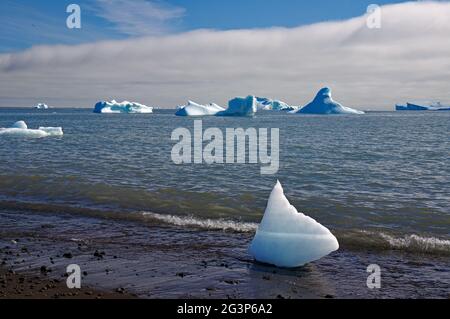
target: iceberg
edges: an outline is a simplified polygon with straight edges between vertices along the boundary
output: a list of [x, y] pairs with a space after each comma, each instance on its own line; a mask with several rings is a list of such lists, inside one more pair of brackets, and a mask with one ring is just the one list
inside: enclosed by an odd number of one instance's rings
[[425, 105], [420, 105], [411, 103], [407, 103], [406, 106], [400, 105], [396, 105], [396, 111], [446, 111], [450, 110], [450, 106], [444, 106], [439, 102], [435, 104]]
[[268, 98], [256, 97], [257, 105], [257, 110], [260, 111], [286, 111], [286, 112], [298, 110], [298, 107], [294, 106], [291, 106], [284, 102], [277, 100], [273, 100]]
[[249, 96], [245, 98], [237, 97], [229, 101], [228, 105], [228, 109], [225, 110], [216, 114], [218, 116], [252, 116], [256, 114], [257, 110], [257, 101], [255, 96]]
[[6, 135], [23, 137], [38, 138], [53, 136], [63, 136], [63, 131], [61, 127], [40, 127], [37, 129], [29, 129], [27, 125], [24, 121], [19, 121], [15, 123], [9, 128], [0, 128], [0, 135]]
[[213, 103], [212, 104], [204, 105], [198, 104], [194, 102], [188, 100], [188, 104], [183, 106], [179, 107], [176, 113], [177, 116], [212, 116], [217, 114], [217, 113], [225, 111], [225, 109]]
[[37, 105], [32, 108], [39, 109], [49, 109], [49, 106], [43, 103], [38, 103]]
[[335, 236], [325, 227], [313, 219], [303, 214], [298, 212], [296, 208], [290, 204], [284, 193], [283, 189], [279, 181], [278, 181], [270, 196], [263, 219], [251, 244], [249, 251], [252, 256], [259, 262], [273, 265], [278, 267], [289, 268], [299, 267], [323, 257], [339, 249], [339, 244]]
[[322, 88], [317, 94], [313, 101], [308, 104], [295, 113], [304, 114], [366, 114], [362, 111], [357, 110], [347, 107], [343, 106], [332, 99], [331, 94], [331, 89], [327, 88]]
[[201, 105], [189, 100], [187, 105], [179, 107], [176, 113], [177, 116], [253, 116], [257, 111], [257, 99], [253, 96], [248, 96], [247, 98], [243, 98], [239, 97], [233, 99], [229, 101], [227, 110], [214, 103], [206, 105]]
[[153, 113], [153, 107], [149, 107], [145, 105], [134, 102], [130, 102], [126, 101], [120, 103], [114, 100], [110, 101], [112, 102], [102, 101], [97, 103], [94, 108], [94, 113], [105, 114], [117, 114], [121, 113], [134, 114], [144, 114]]

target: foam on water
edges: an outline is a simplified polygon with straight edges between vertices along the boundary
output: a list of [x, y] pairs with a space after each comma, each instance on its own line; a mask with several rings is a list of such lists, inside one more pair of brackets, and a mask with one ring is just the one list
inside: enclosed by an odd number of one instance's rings
[[141, 214], [146, 218], [150, 218], [167, 224], [184, 227], [196, 227], [201, 228], [207, 230], [214, 230], [231, 231], [247, 233], [256, 231], [259, 225], [255, 223], [249, 223], [229, 220], [219, 219], [204, 219], [196, 218], [192, 216], [183, 217], [179, 216], [158, 214], [149, 212], [145, 212]]

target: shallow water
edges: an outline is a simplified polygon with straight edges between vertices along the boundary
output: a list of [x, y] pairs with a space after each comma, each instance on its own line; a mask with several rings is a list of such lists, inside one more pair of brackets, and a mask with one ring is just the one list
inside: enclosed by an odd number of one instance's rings
[[438, 112], [370, 113], [364, 116], [300, 116], [281, 113], [260, 113], [254, 118], [203, 118], [203, 127], [236, 128], [280, 128], [280, 170], [275, 176], [260, 176], [260, 165], [174, 165], [170, 156], [173, 143], [170, 139], [173, 128], [184, 127], [193, 130], [193, 119], [174, 117], [174, 111], [160, 111], [147, 115], [97, 115], [88, 110], [69, 109], [34, 110], [16, 109], [0, 109], [0, 127], [7, 127], [19, 120], [25, 120], [29, 127], [48, 126], [62, 126], [65, 134], [62, 138], [28, 139], [0, 136], [0, 198], [3, 206], [20, 205], [24, 203], [45, 204], [44, 210], [58, 212], [52, 205], [63, 207], [66, 212], [77, 206], [78, 212], [89, 214], [94, 210], [96, 215], [119, 219], [132, 218], [143, 223], [149, 219], [186, 228], [230, 229], [235, 231], [252, 232], [261, 218], [269, 194], [277, 179], [281, 181], [291, 203], [335, 232], [345, 247], [362, 248], [394, 249], [442, 254], [450, 254], [450, 195], [448, 188], [450, 169], [448, 162], [450, 155], [450, 113]]

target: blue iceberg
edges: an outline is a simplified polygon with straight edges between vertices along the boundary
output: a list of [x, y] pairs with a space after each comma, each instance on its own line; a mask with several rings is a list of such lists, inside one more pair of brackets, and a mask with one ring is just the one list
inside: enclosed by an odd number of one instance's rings
[[347, 107], [343, 106], [332, 99], [331, 94], [331, 89], [327, 88], [322, 88], [317, 94], [313, 101], [308, 104], [295, 113], [304, 114], [324, 114], [328, 115], [335, 114], [366, 114], [362, 111], [357, 110]]
[[256, 97], [257, 105], [257, 110], [260, 111], [286, 111], [286, 112], [298, 110], [298, 107], [294, 106], [291, 106], [286, 103], [282, 101], [269, 99], [270, 98]]
[[112, 114], [126, 113], [129, 114], [144, 114], [153, 113], [153, 107], [149, 107], [145, 105], [134, 102], [130, 102], [126, 101], [120, 103], [114, 100], [110, 101], [112, 102], [102, 101], [97, 103], [94, 108], [94, 113], [105, 114], [103, 113]]
[[249, 96], [245, 98], [237, 97], [229, 101], [228, 105], [228, 109], [225, 110], [216, 114], [218, 116], [252, 116], [256, 114], [257, 110], [257, 100], [255, 96]]
[[425, 105], [420, 105], [412, 103], [407, 103], [406, 106], [400, 105], [396, 105], [396, 111], [448, 111], [450, 110], [450, 106], [444, 106], [439, 102], [435, 104]]

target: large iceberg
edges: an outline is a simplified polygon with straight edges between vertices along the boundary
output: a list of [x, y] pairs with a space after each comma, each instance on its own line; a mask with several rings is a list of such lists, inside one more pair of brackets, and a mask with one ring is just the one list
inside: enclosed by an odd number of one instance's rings
[[248, 96], [247, 98], [243, 98], [239, 97], [233, 99], [229, 101], [227, 109], [222, 108], [216, 104], [202, 105], [189, 101], [187, 105], [179, 107], [176, 113], [177, 116], [253, 116], [257, 111], [257, 99], [253, 96]]
[[294, 106], [291, 106], [286, 103], [282, 101], [269, 99], [270, 98], [256, 97], [257, 105], [257, 110], [260, 111], [286, 111], [286, 112], [298, 110], [298, 107]]
[[229, 101], [228, 105], [228, 109], [225, 110], [216, 114], [218, 116], [252, 116], [256, 114], [257, 110], [257, 101], [255, 96], [249, 96], [245, 98], [237, 97]]
[[130, 102], [126, 101], [120, 103], [114, 100], [110, 101], [112, 102], [102, 101], [97, 103], [94, 108], [94, 113], [99, 113], [116, 114], [120, 113], [135, 114], [144, 114], [153, 113], [153, 107], [149, 107], [145, 105], [134, 102]]
[[61, 127], [40, 127], [37, 129], [29, 129], [27, 125], [24, 121], [19, 121], [15, 123], [9, 128], [0, 128], [0, 135], [6, 135], [23, 137], [38, 138], [53, 136], [63, 136], [63, 131]]
[[49, 106], [43, 103], [38, 103], [37, 105], [32, 108], [39, 109], [49, 109]]
[[336, 238], [328, 229], [311, 218], [297, 211], [295, 207], [291, 205], [285, 195], [280, 182], [277, 182], [270, 196], [263, 219], [251, 244], [249, 251], [256, 261], [273, 265], [278, 267], [291, 268], [299, 267], [311, 262], [319, 259], [339, 249], [339, 244]]
[[444, 106], [439, 102], [435, 104], [425, 105], [420, 105], [412, 103], [407, 103], [406, 106], [400, 105], [396, 105], [396, 111], [446, 111], [450, 110], [450, 106]]
[[362, 111], [357, 110], [347, 107], [343, 106], [332, 99], [331, 94], [331, 89], [327, 88], [322, 88], [317, 94], [313, 101], [308, 104], [299, 110], [297, 113], [304, 114], [366, 114]]
[[177, 116], [212, 116], [217, 114], [217, 113], [225, 111], [225, 109], [213, 103], [212, 104], [204, 105], [198, 104], [194, 102], [188, 100], [188, 104], [183, 106], [179, 107], [176, 113]]

